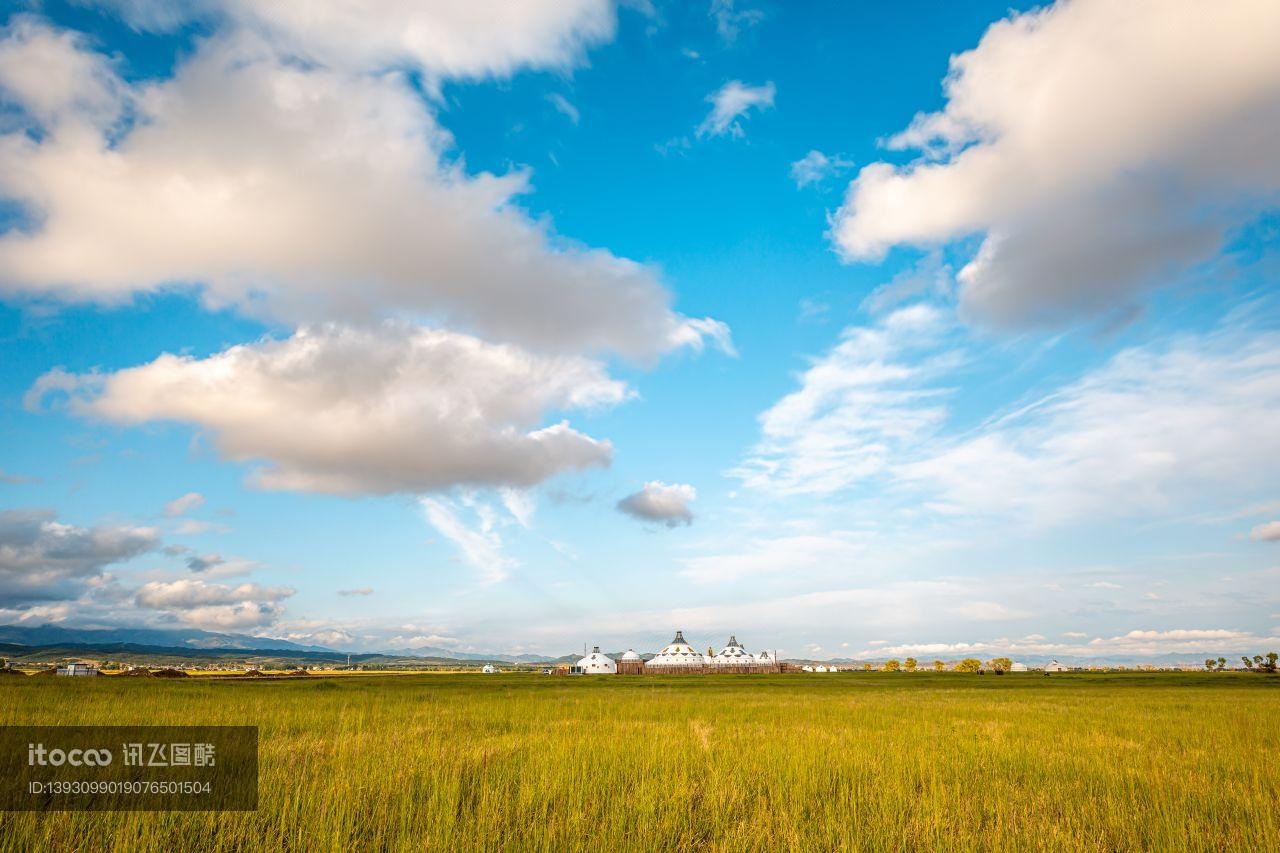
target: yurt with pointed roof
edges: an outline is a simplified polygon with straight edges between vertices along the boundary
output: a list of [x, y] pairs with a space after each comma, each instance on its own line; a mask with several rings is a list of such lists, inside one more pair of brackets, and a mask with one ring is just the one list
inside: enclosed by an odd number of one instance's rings
[[736, 640], [736, 636], [731, 636], [726, 646], [718, 653], [712, 657], [710, 664], [713, 668], [719, 671], [731, 671], [754, 666], [756, 662], [755, 658]]
[[656, 673], [684, 674], [691, 673], [702, 673], [705, 668], [705, 660], [703, 655], [692, 647], [684, 638], [682, 631], [677, 631], [673, 640], [654, 657], [645, 663], [645, 672]]
[[642, 656], [633, 649], [628, 649], [620, 658], [617, 662], [617, 673], [621, 675], [630, 675], [643, 674], [645, 671], [645, 662]]
[[600, 674], [607, 674], [611, 675], [617, 673], [617, 665], [614, 660], [601, 652], [599, 646], [595, 646], [591, 654], [580, 659], [577, 664], [581, 674], [587, 675]]

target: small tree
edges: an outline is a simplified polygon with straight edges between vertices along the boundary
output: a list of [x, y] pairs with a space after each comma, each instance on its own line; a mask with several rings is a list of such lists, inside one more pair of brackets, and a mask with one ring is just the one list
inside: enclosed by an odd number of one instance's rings
[[869, 662], [864, 662], [862, 665], [862, 671], [871, 671], [874, 669], [873, 665]]
[[1280, 656], [1274, 651], [1266, 655], [1265, 663], [1261, 663], [1259, 667], [1261, 671], [1269, 673], [1275, 673], [1277, 669], [1278, 660], [1280, 660]]
[[1219, 657], [1217, 661], [1217, 667], [1219, 671], [1225, 670], [1227, 662], [1224, 657]]
[[991, 668], [997, 675], [1001, 675], [1010, 670], [1012, 666], [1012, 662], [1010, 658], [1006, 657], [993, 658], [990, 664]]
[[941, 660], [935, 659], [932, 665], [935, 672], [943, 672], [945, 669], [945, 663]]
[[901, 668], [901, 663], [896, 659], [890, 659], [884, 663], [883, 670], [887, 672], [898, 672]]
[[1244, 665], [1247, 670], [1252, 670], [1253, 666], [1253, 662], [1246, 654], [1241, 658], [1244, 664]]
[[904, 668], [909, 672], [916, 672], [918, 665], [918, 661], [913, 657], [908, 657], [904, 663]]
[[966, 658], [955, 665], [954, 670], [958, 672], [975, 673], [981, 669], [982, 665], [980, 660], [973, 658]]
[[1212, 671], [1215, 665], [1215, 661], [1211, 658], [1205, 660], [1205, 667], [1207, 671]]

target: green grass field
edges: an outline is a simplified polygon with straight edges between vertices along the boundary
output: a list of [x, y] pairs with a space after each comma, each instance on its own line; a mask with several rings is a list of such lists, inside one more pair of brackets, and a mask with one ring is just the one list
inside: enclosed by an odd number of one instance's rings
[[320, 678], [252, 683], [187, 680], [9, 678], [0, 684], [0, 722], [7, 724], [255, 724], [261, 727], [260, 807], [256, 813], [0, 813], [0, 850], [418, 850], [425, 849], [598, 850], [911, 849], [1052, 850], [1280, 850], [1280, 678], [1244, 674], [974, 675], [869, 673], [835, 675], [553, 678], [526, 674]]

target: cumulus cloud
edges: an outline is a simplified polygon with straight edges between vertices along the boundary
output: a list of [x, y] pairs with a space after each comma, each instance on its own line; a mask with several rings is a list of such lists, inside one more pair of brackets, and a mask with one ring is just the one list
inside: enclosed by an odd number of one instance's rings
[[1250, 538], [1255, 541], [1280, 541], [1280, 521], [1272, 521], [1255, 526], [1251, 531]]
[[712, 104], [712, 109], [696, 130], [696, 135], [700, 137], [728, 135], [737, 139], [745, 134], [739, 119], [745, 119], [752, 110], [759, 112], [773, 107], [776, 91], [775, 83], [769, 82], [761, 86], [750, 86], [738, 80], [731, 80], [707, 97], [707, 101]]
[[1224, 0], [1209, 5], [1193, 0], [1068, 0], [991, 25], [975, 49], [952, 58], [943, 111], [920, 116], [889, 147], [922, 151], [920, 159], [900, 167], [882, 162], [863, 167], [834, 221], [832, 234], [839, 251], [850, 259], [875, 260], [895, 245], [930, 246], [982, 234], [981, 247], [959, 274], [961, 308], [966, 315], [995, 325], [1054, 323], [1124, 307], [1145, 290], [1214, 255], [1226, 231], [1280, 200], [1280, 151], [1271, 142], [1280, 132], [1280, 20], [1269, 0]]
[[181, 516], [192, 510], [197, 509], [205, 504], [205, 497], [199, 493], [190, 492], [166, 504], [163, 510], [164, 514], [169, 517], [176, 517]]
[[241, 28], [270, 41], [280, 49], [311, 62], [372, 72], [407, 66], [416, 68], [435, 78], [506, 77], [523, 67], [565, 69], [578, 63], [588, 48], [612, 39], [616, 26], [616, 11], [612, 0], [564, 0], [552, 4], [536, 0], [434, 0], [430, 3], [380, 2], [376, 0], [313, 0], [305, 5], [262, 3], [251, 0], [198, 0], [177, 4], [164, 0], [89, 0], [115, 12], [136, 28], [164, 32], [195, 20]]
[[206, 572], [222, 565], [226, 562], [222, 556], [218, 554], [206, 554], [204, 555], [191, 555], [186, 561], [187, 568], [191, 571], [197, 573]]
[[235, 586], [208, 583], [199, 579], [181, 579], [174, 581], [153, 581], [140, 586], [134, 597], [135, 604], [141, 608], [164, 612], [182, 623], [205, 629], [222, 630], [262, 628], [275, 622], [284, 612], [282, 601], [296, 592], [291, 587], [265, 587], [255, 583], [246, 583]]
[[337, 594], [343, 597], [362, 597], [374, 594], [374, 589], [370, 587], [359, 587], [357, 588], [339, 590]]
[[159, 535], [153, 528], [107, 525], [84, 528], [60, 522], [52, 509], [0, 510], [0, 608], [38, 601], [76, 598], [109, 565], [126, 561], [159, 547]]
[[[449, 160], [452, 140], [404, 72], [362, 74], [345, 68], [296, 62], [266, 39], [239, 31], [211, 36], [165, 81], [131, 84], [117, 78], [107, 62], [66, 33], [24, 17], [0, 41], [0, 84], [24, 109], [29, 122], [0, 137], [0, 195], [25, 210], [25, 224], [0, 236], [0, 293], [117, 303], [141, 292], [179, 286], [197, 288], [206, 302], [298, 323], [423, 315], [484, 336], [547, 350], [606, 352], [645, 362], [673, 349], [726, 338], [724, 325], [709, 319], [694, 322], [672, 311], [670, 295], [650, 267], [560, 238], [516, 207], [515, 199], [530, 188], [527, 172], [467, 174], [462, 160]], [[43, 45], [38, 70], [26, 71], [33, 42]], [[45, 77], [89, 80], [76, 86], [48, 83]], [[340, 38], [357, 43], [359, 27]], [[505, 11], [495, 19], [521, 19]]]
[[666, 484], [659, 481], [652, 481], [647, 483], [638, 491], [619, 500], [616, 505], [617, 510], [640, 520], [660, 523], [670, 528], [692, 524], [693, 514], [690, 504], [696, 499], [696, 488], [686, 484]]
[[623, 401], [630, 394], [623, 383], [609, 378], [599, 363], [575, 356], [539, 356], [509, 345], [493, 345], [462, 334], [394, 324], [371, 329], [328, 326], [304, 329], [283, 340], [268, 339], [234, 347], [204, 359], [166, 354], [145, 365], [102, 375], [47, 374], [36, 383], [28, 403], [35, 406], [50, 388], [72, 392], [72, 411], [125, 425], [164, 420], [190, 423], [208, 432], [224, 458], [261, 464], [252, 477], [260, 487], [346, 494], [432, 491], [460, 484], [483, 486], [531, 486], [563, 471], [607, 465], [612, 447], [572, 429], [565, 421], [543, 425], [548, 411], [605, 407]]
[[812, 184], [818, 184], [853, 167], [853, 162], [838, 154], [829, 156], [817, 150], [810, 150], [804, 157], [792, 163], [790, 169], [790, 174], [797, 187], [802, 188]]

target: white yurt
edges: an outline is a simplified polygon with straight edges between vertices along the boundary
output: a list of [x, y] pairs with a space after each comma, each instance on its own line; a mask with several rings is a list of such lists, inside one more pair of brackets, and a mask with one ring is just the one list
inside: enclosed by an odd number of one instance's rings
[[755, 657], [747, 652], [743, 646], [736, 640], [736, 636], [731, 636], [726, 646], [712, 658], [711, 665], [716, 666], [750, 666], [755, 665], [756, 661]]
[[617, 664], [610, 658], [602, 653], [599, 646], [595, 646], [591, 654], [579, 660], [577, 664], [583, 674], [617, 674]]
[[685, 639], [681, 631], [677, 631], [674, 639], [655, 656], [646, 663], [646, 671], [701, 669], [705, 664], [704, 655], [696, 651]]
[[488, 674], [492, 674], [497, 672], [497, 670], [494, 666], [490, 664], [485, 664], [482, 669], [482, 673]]
[[643, 661], [643, 657], [632, 649], [629, 649], [621, 656], [620, 661], [631, 663]]
[[1025, 664], [1018, 662], [1014, 662], [1011, 666], [1009, 672], [1027, 672], [1028, 668]]
[[1061, 664], [1056, 660], [1055, 660], [1044, 666], [1044, 671], [1048, 673], [1055, 672], [1064, 672], [1069, 671], [1067, 667]]

